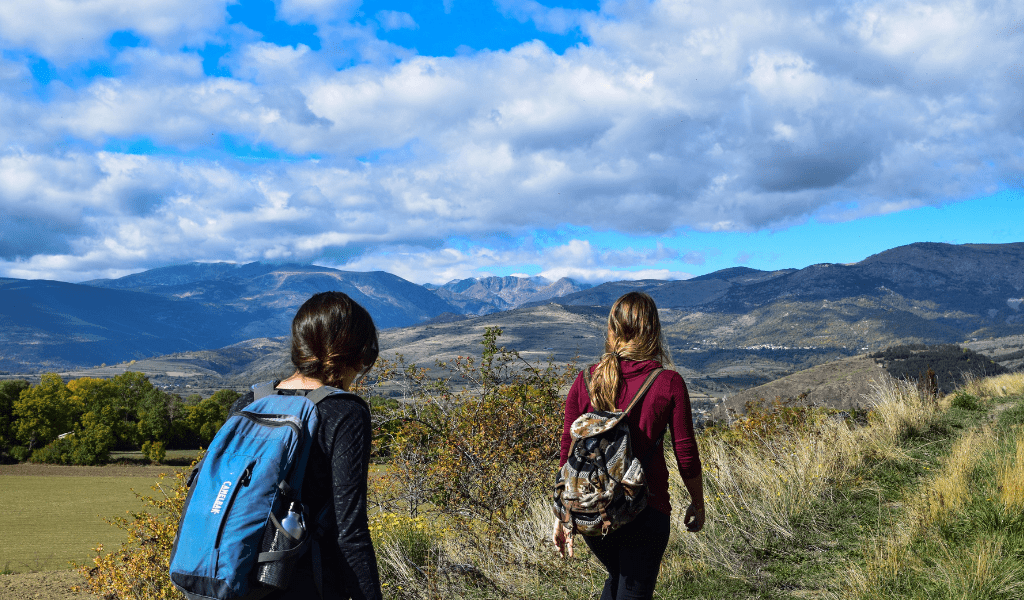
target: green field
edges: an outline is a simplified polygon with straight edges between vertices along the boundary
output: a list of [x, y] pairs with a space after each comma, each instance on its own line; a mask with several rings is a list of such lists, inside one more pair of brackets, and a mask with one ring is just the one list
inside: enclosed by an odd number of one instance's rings
[[103, 519], [123, 515], [129, 510], [138, 510], [143, 507], [130, 489], [147, 495], [154, 493], [150, 487], [157, 481], [152, 477], [110, 476], [39, 476], [1, 475], [0, 480], [0, 541], [0, 573], [70, 569], [69, 560], [85, 564], [93, 555], [92, 548], [101, 543], [108, 548], [117, 548], [125, 538], [124, 532], [108, 523]]
[[[189, 466], [196, 458], [200, 451], [197, 449], [189, 449], [185, 450], [167, 450], [166, 455], [160, 464], [172, 467], [182, 467]], [[110, 463], [122, 463], [143, 465], [147, 465], [151, 464], [149, 459], [145, 458], [142, 452], [138, 450], [132, 451], [112, 451], [110, 454]]]

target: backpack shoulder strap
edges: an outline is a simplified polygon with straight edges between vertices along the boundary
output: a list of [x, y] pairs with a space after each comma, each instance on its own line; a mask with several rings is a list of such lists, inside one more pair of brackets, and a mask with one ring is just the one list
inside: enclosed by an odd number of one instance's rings
[[343, 390], [329, 386], [322, 386], [307, 393], [305, 397], [315, 404], [317, 404], [324, 399], [333, 394], [339, 393], [346, 394], [348, 393]]
[[664, 371], [664, 368], [657, 368], [649, 374], [624, 412], [626, 415], [637, 404], [641, 401], [659, 374]]
[[[349, 394], [341, 389], [329, 386], [322, 386], [305, 394], [305, 397], [316, 404], [331, 395], [336, 394]], [[254, 401], [264, 397], [276, 394], [278, 381], [272, 380], [257, 384], [252, 387], [254, 396]]]
[[592, 386], [592, 382], [591, 367], [589, 366], [584, 368], [582, 372], [584, 376], [584, 380], [588, 396], [592, 402], [593, 397]]

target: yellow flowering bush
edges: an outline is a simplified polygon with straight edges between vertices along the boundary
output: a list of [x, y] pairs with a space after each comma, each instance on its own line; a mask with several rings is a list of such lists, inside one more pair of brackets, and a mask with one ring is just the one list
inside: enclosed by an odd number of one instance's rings
[[169, 575], [170, 555], [187, 492], [185, 481], [186, 469], [169, 476], [162, 474], [153, 489], [160, 492], [159, 496], [147, 496], [136, 492], [136, 496], [146, 505], [146, 509], [112, 520], [111, 524], [125, 531], [128, 539], [116, 550], [105, 553], [102, 544], [93, 550], [97, 553], [92, 562], [94, 566], [77, 565], [77, 571], [85, 577], [88, 591], [106, 598], [125, 600], [184, 600], [184, 596], [171, 583]]
[[[430, 568], [430, 557], [433, 541], [441, 532], [431, 525], [423, 516], [411, 517], [399, 514], [380, 512], [370, 518], [369, 528], [376, 549], [391, 546], [400, 551], [402, 556], [418, 569], [424, 572]], [[388, 565], [384, 560], [381, 566], [386, 570]], [[385, 572], [385, 579], [389, 578]]]

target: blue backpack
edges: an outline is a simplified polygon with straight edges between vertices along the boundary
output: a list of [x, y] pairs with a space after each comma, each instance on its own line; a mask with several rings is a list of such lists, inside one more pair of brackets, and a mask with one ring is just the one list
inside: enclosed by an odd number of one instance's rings
[[[293, 564], [315, 541], [316, 531], [311, 531], [308, 509], [303, 508], [302, 520], [306, 533], [295, 541], [280, 521], [291, 507], [301, 506], [301, 491], [310, 449], [315, 440], [318, 421], [316, 403], [333, 394], [346, 393], [326, 385], [304, 395], [277, 395], [273, 381], [253, 386], [254, 400], [245, 408], [230, 415], [212, 441], [205, 455], [187, 478], [188, 492], [170, 558], [170, 577], [175, 586], [191, 600], [256, 600], [275, 590], [257, 580], [257, 571]], [[276, 550], [266, 541], [285, 534], [293, 541], [287, 550]]]

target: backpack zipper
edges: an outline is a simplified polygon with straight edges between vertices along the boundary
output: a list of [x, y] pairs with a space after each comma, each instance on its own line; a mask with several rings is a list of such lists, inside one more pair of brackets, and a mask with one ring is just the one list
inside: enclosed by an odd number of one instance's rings
[[[304, 437], [303, 439], [304, 430], [299, 424], [298, 420], [294, 415], [257, 413], [243, 410], [235, 413], [261, 426], [274, 427], [289, 426], [296, 435], [297, 441], [296, 448], [302, 448]], [[292, 473], [289, 469], [284, 480], [286, 482], [291, 479]], [[295, 465], [293, 463], [290, 468], [293, 469]]]
[[287, 426], [291, 427], [301, 442], [302, 438], [302, 430], [298, 423], [296, 418], [292, 415], [255, 413], [243, 410], [235, 413], [263, 426], [274, 427]]
[[[279, 427], [286, 426], [291, 428], [298, 438], [300, 447], [302, 442], [302, 429], [296, 421], [295, 417], [291, 415], [275, 414], [263, 414], [242, 410], [236, 414], [262, 426], [271, 427]], [[218, 549], [229, 512], [240, 486], [246, 486], [251, 479], [256, 461], [255, 460], [248, 464], [237, 482], [232, 488], [231, 494], [223, 510], [224, 515], [220, 522], [215, 542], [214, 548]]]
[[238, 481], [231, 487], [230, 496], [228, 497], [222, 510], [222, 515], [215, 540], [214, 549], [219, 549], [219, 546], [224, 528], [229, 515], [232, 504], [238, 493], [238, 488], [249, 484], [256, 461], [252, 460], [245, 468], [239, 477]]

